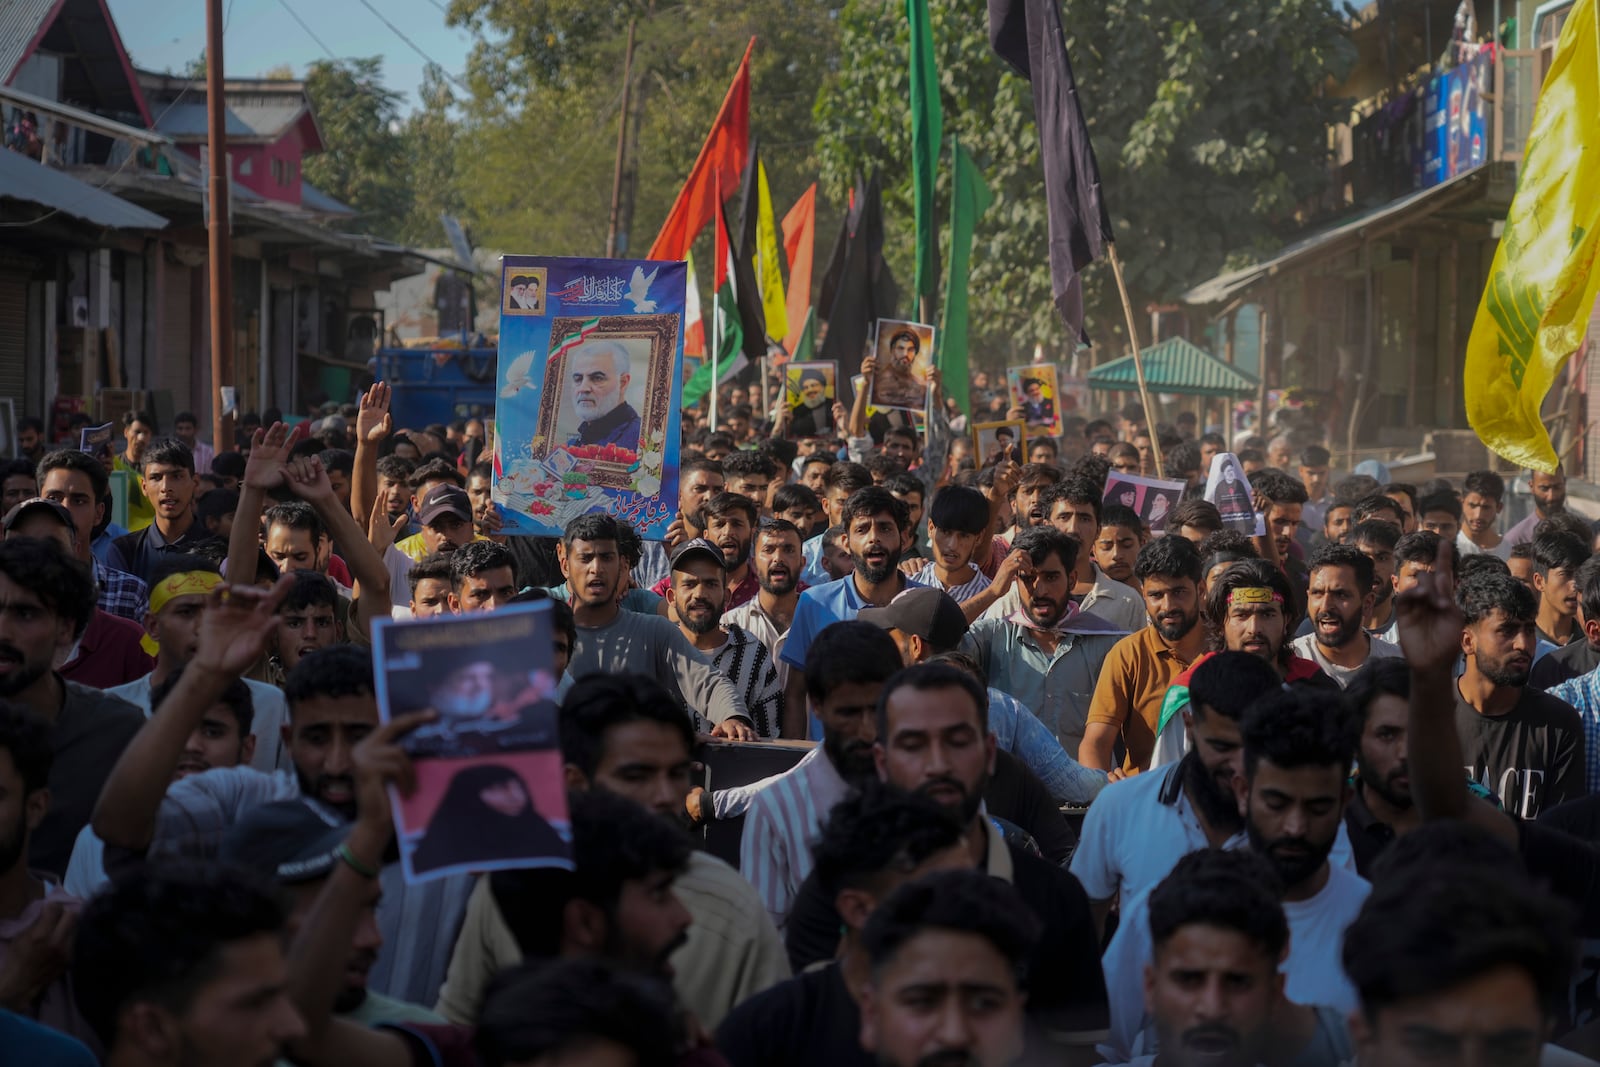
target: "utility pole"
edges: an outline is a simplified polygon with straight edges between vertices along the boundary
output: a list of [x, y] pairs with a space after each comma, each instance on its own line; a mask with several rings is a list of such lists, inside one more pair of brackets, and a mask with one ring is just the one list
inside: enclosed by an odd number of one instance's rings
[[231, 255], [228, 156], [224, 120], [225, 114], [222, 0], [206, 0], [206, 62], [210, 214], [209, 231], [212, 404], [213, 446], [219, 453], [233, 448], [233, 416], [224, 413], [223, 390], [233, 383], [233, 350]]
[[625, 153], [630, 117], [630, 100], [632, 88], [632, 68], [635, 45], [636, 20], [629, 20], [623, 75], [624, 82], [619, 115], [619, 126], [606, 248], [606, 258], [617, 257], [625, 166]]

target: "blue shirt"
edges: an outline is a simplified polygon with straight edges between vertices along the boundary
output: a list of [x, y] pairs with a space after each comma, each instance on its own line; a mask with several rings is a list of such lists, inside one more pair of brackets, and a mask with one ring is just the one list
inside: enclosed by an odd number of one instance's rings
[[1587, 789], [1591, 794], [1600, 791], [1600, 669], [1565, 681], [1545, 692], [1569, 704], [1578, 712], [1584, 730], [1584, 764]]
[[0, 1048], [5, 1049], [6, 1061], [38, 1067], [97, 1067], [96, 1057], [79, 1041], [12, 1012], [0, 1010]]
[[824, 534], [819, 534], [803, 542], [802, 550], [804, 565], [799, 579], [809, 586], [819, 587], [834, 580], [822, 566], [821, 562]]
[[1009, 694], [989, 688], [988, 728], [995, 735], [998, 746], [1013, 755], [1038, 776], [1054, 798], [1062, 804], [1088, 804], [1108, 783], [1106, 772], [1085, 767], [1066, 753], [1057, 739], [1024, 704]]
[[1033, 631], [1005, 619], [981, 619], [971, 626], [959, 649], [978, 661], [992, 687], [1014, 696], [1031, 710], [1067, 751], [1076, 751], [1084, 735], [1089, 707], [1102, 664], [1108, 652], [1126, 633], [1094, 617], [1078, 614], [1065, 625], [1054, 652], [1046, 652]]

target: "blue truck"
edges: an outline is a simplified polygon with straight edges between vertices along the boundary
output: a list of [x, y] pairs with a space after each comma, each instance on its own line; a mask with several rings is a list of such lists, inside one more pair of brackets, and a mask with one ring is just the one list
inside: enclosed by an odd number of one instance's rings
[[391, 414], [395, 427], [421, 428], [434, 423], [447, 425], [456, 419], [492, 419], [495, 410], [497, 349], [491, 346], [465, 347], [458, 342], [445, 341], [428, 347], [387, 347], [378, 349], [376, 377], [391, 386]]

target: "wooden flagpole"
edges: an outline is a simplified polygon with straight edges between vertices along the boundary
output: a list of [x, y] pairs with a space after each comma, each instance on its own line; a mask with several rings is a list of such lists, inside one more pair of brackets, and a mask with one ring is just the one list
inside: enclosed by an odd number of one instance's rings
[[1105, 247], [1120, 295], [1131, 345], [1139, 393], [1146, 417], [1146, 427], [1150, 438], [1157, 478], [1165, 478], [1159, 439], [1156, 432], [1155, 410], [1151, 403], [1142, 364], [1142, 358], [1136, 322], [1130, 297], [1125, 282], [1121, 263], [1114, 243], [1108, 242]]

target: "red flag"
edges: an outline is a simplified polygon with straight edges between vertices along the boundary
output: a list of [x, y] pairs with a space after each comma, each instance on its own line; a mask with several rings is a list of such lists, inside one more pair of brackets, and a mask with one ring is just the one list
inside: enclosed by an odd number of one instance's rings
[[[749, 149], [750, 94], [749, 63], [755, 41], [752, 37], [709, 134], [687, 179], [649, 252], [650, 260], [679, 260], [685, 257], [694, 240], [721, 207], [719, 187], [736, 187], [747, 160]], [[726, 269], [719, 254], [717, 271]]]
[[784, 351], [792, 353], [805, 328], [807, 314], [810, 308], [816, 221], [815, 204], [817, 185], [813, 183], [782, 220], [784, 245], [790, 271], [790, 279], [786, 307], [789, 334], [783, 340]]

